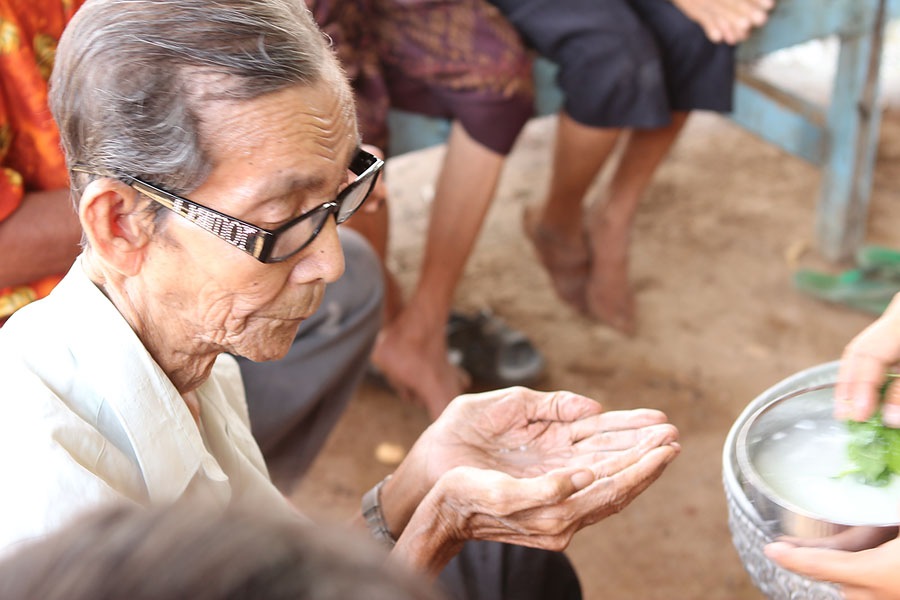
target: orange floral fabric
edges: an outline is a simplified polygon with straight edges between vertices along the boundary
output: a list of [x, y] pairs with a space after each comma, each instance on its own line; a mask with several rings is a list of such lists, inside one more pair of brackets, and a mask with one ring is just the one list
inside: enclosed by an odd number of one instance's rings
[[[58, 132], [48, 109], [48, 81], [55, 57], [56, 46], [65, 25], [84, 0], [0, 0], [0, 221], [5, 220], [18, 208], [27, 192], [64, 188], [69, 185]], [[50, 277], [34, 283], [13, 288], [0, 288], [0, 321], [25, 304], [46, 295], [61, 277]]]

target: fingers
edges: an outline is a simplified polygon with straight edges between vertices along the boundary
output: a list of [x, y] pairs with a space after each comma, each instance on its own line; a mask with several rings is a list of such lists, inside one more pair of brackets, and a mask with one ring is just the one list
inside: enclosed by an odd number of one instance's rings
[[598, 432], [577, 442], [575, 446], [579, 454], [598, 454], [602, 453], [628, 450], [634, 448], [649, 448], [678, 441], [678, 431], [675, 426], [667, 423], [660, 423], [639, 428], [617, 431], [604, 431]]
[[667, 416], [663, 412], [652, 409], [633, 409], [635, 410], [612, 411], [602, 413], [573, 422], [570, 427], [571, 439], [576, 442], [595, 436], [599, 433], [635, 430], [667, 422]]
[[455, 509], [468, 514], [482, 514], [494, 518], [505, 518], [511, 515], [543, 507], [558, 505], [577, 492], [591, 485], [595, 480], [594, 473], [589, 469], [576, 467], [561, 469], [540, 476], [528, 478], [516, 478], [495, 470], [458, 467], [445, 474], [440, 481], [444, 494]]
[[602, 413], [602, 405], [593, 399], [567, 391], [540, 391], [520, 386], [462, 395], [454, 403], [460, 410], [469, 411], [499, 410], [508, 411], [531, 423], [540, 422], [572, 422]]
[[539, 420], [573, 422], [602, 413], [602, 406], [599, 402], [581, 395], [566, 391], [542, 392], [525, 388], [511, 388], [515, 391], [528, 394], [529, 402], [529, 409], [528, 413], [531, 420]]
[[597, 481], [573, 499], [574, 505], [581, 508], [585, 513], [581, 520], [579, 528], [592, 524], [622, 510], [659, 478], [665, 469], [680, 453], [680, 446], [675, 443], [653, 448], [639, 456], [636, 461], [610, 476], [600, 474]]
[[882, 418], [884, 423], [890, 427], [896, 428], [900, 428], [900, 385], [894, 384], [888, 387], [884, 400], [884, 404], [882, 410]]
[[835, 393], [835, 401], [834, 416], [838, 419], [851, 419], [862, 421], [870, 417], [874, 412], [878, 403], [878, 391], [888, 366], [883, 359], [871, 354], [853, 348], [851, 344], [842, 356]]
[[503, 389], [463, 395], [455, 404], [461, 407], [466, 404], [470, 407], [492, 406], [501, 403], [517, 407], [521, 415], [530, 422], [556, 422], [573, 423], [573, 438], [577, 440], [595, 433], [599, 430], [605, 431], [633, 429], [668, 421], [664, 412], [652, 409], [639, 409], [604, 412], [600, 403], [588, 397], [568, 391], [545, 392], [523, 387], [512, 387]]
[[855, 553], [821, 548], [798, 547], [782, 542], [776, 542], [765, 546], [764, 551], [766, 556], [784, 568], [817, 580], [830, 581], [845, 585], [858, 585], [866, 582], [869, 576], [866, 562], [869, 551]]
[[517, 479], [496, 471], [460, 467], [447, 473], [439, 482], [445, 509], [462, 516], [466, 526], [461, 538], [494, 540], [555, 550], [564, 550], [576, 531], [621, 510], [658, 478], [664, 469], [679, 452], [679, 446], [673, 443], [640, 452], [635, 449], [618, 454], [629, 455], [616, 463], [613, 477], [602, 476], [598, 481], [593, 470], [573, 468], [561, 469], [535, 478]]
[[614, 481], [615, 485], [627, 488], [634, 486], [640, 480], [653, 474], [655, 470], [665, 466], [680, 453], [680, 446], [675, 442], [669, 442], [664, 444], [655, 444], [645, 443], [628, 450], [616, 453], [594, 464], [592, 470], [598, 480], [606, 478], [619, 478]]
[[[836, 391], [835, 417], [864, 420], [871, 416], [877, 406], [879, 388], [889, 367], [900, 359], [900, 295], [896, 295], [883, 315], [850, 341], [843, 352]], [[891, 401], [887, 417], [900, 426], [900, 397], [893, 392], [889, 396]]]
[[734, 45], [742, 41], [748, 37], [751, 27], [749, 19], [742, 15], [733, 13], [721, 16], [715, 18], [720, 35], [720, 41], [730, 45]]
[[831, 536], [815, 538], [804, 538], [788, 536], [779, 537], [778, 541], [785, 542], [797, 547], [814, 547], [848, 551], [857, 551], [875, 547], [897, 537], [898, 531], [896, 527], [851, 527]]
[[658, 446], [676, 443], [678, 436], [677, 428], [669, 424], [660, 424], [639, 429], [609, 432], [600, 432], [575, 444], [544, 455], [540, 464], [525, 472], [533, 474], [572, 467], [587, 468], [594, 472], [596, 477], [609, 476], [623, 469], [639, 460], [642, 454]]
[[723, 42], [734, 45], [747, 39], [753, 28], [762, 26], [768, 20], [768, 13], [774, 6], [774, 0], [675, 0], [676, 5], [690, 18], [699, 24], [710, 41], [717, 43]]
[[883, 600], [885, 599], [875, 593], [874, 593], [869, 587], [843, 585], [845, 586], [841, 586], [841, 595], [844, 600]]

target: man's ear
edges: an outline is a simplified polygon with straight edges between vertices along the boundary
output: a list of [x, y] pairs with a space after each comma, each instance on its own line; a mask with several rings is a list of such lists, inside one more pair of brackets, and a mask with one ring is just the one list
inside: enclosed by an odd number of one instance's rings
[[134, 275], [140, 270], [151, 235], [153, 225], [153, 216], [151, 212], [141, 210], [146, 200], [134, 189], [122, 182], [111, 178], [101, 178], [90, 183], [85, 190], [79, 204], [79, 217], [92, 252], [116, 270], [125, 275]]

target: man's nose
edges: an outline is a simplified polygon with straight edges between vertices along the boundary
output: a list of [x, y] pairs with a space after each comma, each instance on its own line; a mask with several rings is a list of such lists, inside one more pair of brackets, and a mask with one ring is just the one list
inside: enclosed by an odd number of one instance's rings
[[343, 252], [340, 241], [334, 216], [328, 218], [316, 238], [302, 251], [298, 253], [291, 277], [303, 283], [320, 279], [328, 283], [332, 283], [338, 280], [343, 273], [345, 268]]

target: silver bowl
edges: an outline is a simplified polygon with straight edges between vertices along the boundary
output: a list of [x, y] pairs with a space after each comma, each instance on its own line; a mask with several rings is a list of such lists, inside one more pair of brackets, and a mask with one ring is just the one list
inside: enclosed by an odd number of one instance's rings
[[840, 600], [844, 597], [836, 585], [814, 580], [784, 569], [768, 559], [763, 552], [764, 546], [772, 541], [777, 524], [762, 517], [745, 489], [746, 481], [741, 472], [737, 459], [737, 436], [742, 427], [761, 407], [786, 394], [809, 387], [833, 382], [837, 376], [839, 363], [835, 361], [806, 369], [774, 385], [751, 401], [737, 418], [729, 432], [723, 448], [723, 483], [728, 509], [728, 521], [734, 546], [753, 583], [768, 597], [774, 600]]
[[736, 455], [745, 490], [759, 514], [769, 527], [772, 537], [785, 536], [816, 539], [819, 545], [838, 545], [838, 534], [843, 539], [882, 541], [887, 538], [887, 531], [897, 526], [897, 520], [890, 522], [874, 522], [865, 517], [856, 519], [846, 516], [824, 515], [807, 506], [802, 506], [774, 490], [771, 483], [757, 468], [757, 456], [776, 435], [802, 423], [812, 428], [836, 427], [833, 417], [834, 383], [813, 386], [785, 394], [761, 405], [739, 428], [736, 440]]

